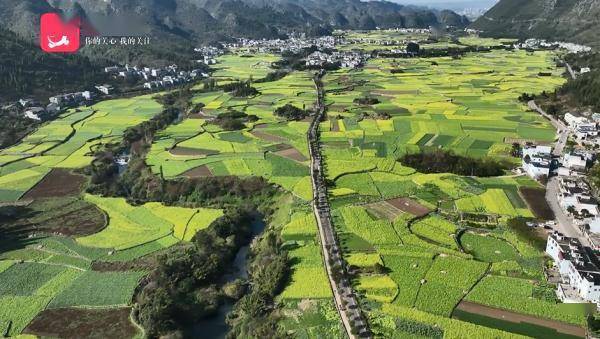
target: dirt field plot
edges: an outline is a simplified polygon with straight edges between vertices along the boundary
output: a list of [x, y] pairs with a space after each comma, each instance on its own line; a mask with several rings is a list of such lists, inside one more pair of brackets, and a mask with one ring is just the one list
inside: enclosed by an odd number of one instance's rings
[[41, 313], [29, 324], [23, 333], [36, 335], [42, 337], [71, 338], [133, 338], [137, 333], [137, 329], [131, 322], [129, 318], [132, 309], [128, 308], [99, 310], [71, 308], [66, 308], [62, 309], [56, 309], [46, 310]]
[[519, 190], [521, 195], [525, 200], [527, 204], [537, 218], [545, 220], [552, 220], [556, 217], [547, 202], [545, 198], [546, 193], [545, 189], [541, 189], [525, 187], [521, 187]]
[[532, 324], [553, 329], [559, 332], [570, 335], [580, 337], [585, 337], [586, 333], [585, 329], [581, 327], [547, 319], [543, 319], [533, 316], [516, 313], [500, 309], [490, 307], [471, 302], [463, 301], [457, 307], [457, 309], [467, 312], [505, 321], [516, 323], [525, 323]]
[[255, 131], [250, 132], [251, 134], [260, 139], [270, 142], [280, 142], [278, 143], [288, 142], [288, 140], [284, 138], [274, 135], [261, 131], [253, 130]]
[[398, 215], [399, 215], [403, 212], [394, 206], [387, 202], [383, 201], [384, 202], [379, 202], [370, 204], [366, 206], [368, 211], [372, 214], [379, 219], [386, 219], [390, 221], [394, 221]]
[[331, 121], [331, 131], [334, 132], [338, 132], [340, 131], [338, 119], [336, 118], [332, 118]]
[[278, 155], [298, 162], [304, 162], [308, 160], [305, 156], [296, 149], [294, 148], [290, 148], [276, 152], [274, 153]]
[[413, 215], [419, 217], [426, 215], [431, 212], [428, 208], [411, 199], [407, 198], [397, 198], [395, 199], [387, 200], [387, 202], [396, 208], [402, 211]]
[[53, 169], [47, 176], [22, 197], [22, 199], [36, 199], [54, 197], [59, 196], [63, 197], [77, 195], [81, 192], [82, 187], [86, 180], [87, 179], [83, 176], [75, 174], [63, 169]]
[[205, 156], [218, 154], [219, 153], [212, 150], [199, 149], [193, 148], [180, 147], [176, 147], [169, 151], [172, 155], [177, 156]]
[[201, 165], [203, 166], [200, 166], [190, 170], [183, 173], [182, 176], [190, 178], [208, 177], [212, 177], [214, 175], [206, 165]]

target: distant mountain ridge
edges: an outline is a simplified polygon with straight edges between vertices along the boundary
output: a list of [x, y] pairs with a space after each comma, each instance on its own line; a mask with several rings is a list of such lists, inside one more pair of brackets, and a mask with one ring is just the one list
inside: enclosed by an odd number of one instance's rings
[[473, 29], [483, 30], [485, 35], [494, 37], [541, 38], [552, 40], [559, 40], [575, 42], [600, 47], [600, 0], [502, 0], [471, 25]]
[[231, 37], [267, 38], [278, 37], [290, 32], [303, 32], [312, 35], [319, 35], [336, 28], [349, 29], [367, 29], [401, 27], [457, 26], [464, 27], [469, 24], [468, 19], [451, 11], [441, 11], [404, 6], [386, 1], [335, 0], [1, 0], [0, 5], [0, 26], [7, 28], [22, 36], [29, 37], [36, 33], [40, 14], [50, 11], [73, 12], [88, 16], [92, 19], [110, 16], [131, 17], [136, 18], [137, 28], [160, 39], [196, 41], [207, 42], [221, 40]]

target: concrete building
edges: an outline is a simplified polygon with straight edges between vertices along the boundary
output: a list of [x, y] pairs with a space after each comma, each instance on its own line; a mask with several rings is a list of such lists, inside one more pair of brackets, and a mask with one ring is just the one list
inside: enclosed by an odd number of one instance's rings
[[552, 156], [551, 153], [553, 148], [549, 146], [530, 146], [523, 148], [522, 153], [522, 166], [525, 172], [531, 177], [535, 179], [538, 179], [544, 176], [548, 177], [550, 173], [550, 168]]
[[578, 239], [566, 237], [560, 233], [554, 232], [549, 236], [546, 249], [546, 253], [552, 258], [557, 269], [561, 277], [561, 281], [558, 285], [557, 290], [557, 295], [560, 300], [566, 303], [578, 303], [589, 302], [598, 304], [600, 300], [600, 270], [598, 266], [598, 256], [592, 249], [582, 246]]

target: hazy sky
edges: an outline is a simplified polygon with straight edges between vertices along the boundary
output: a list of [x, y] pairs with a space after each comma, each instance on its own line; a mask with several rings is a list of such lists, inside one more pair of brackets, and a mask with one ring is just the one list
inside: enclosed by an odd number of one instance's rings
[[489, 8], [493, 6], [499, 0], [393, 0], [391, 1], [403, 4], [408, 4], [426, 6], [434, 7], [439, 8], [458, 9], [467, 8]]

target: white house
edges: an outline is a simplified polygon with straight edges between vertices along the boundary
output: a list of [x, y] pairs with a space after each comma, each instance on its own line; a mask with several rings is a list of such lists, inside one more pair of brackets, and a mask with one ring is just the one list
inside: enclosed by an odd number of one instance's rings
[[569, 213], [575, 212], [578, 215], [589, 215], [596, 216], [600, 214], [597, 202], [591, 195], [589, 186], [584, 182], [575, 178], [561, 177], [559, 180], [559, 191], [557, 194], [559, 204], [563, 209]]
[[591, 256], [597, 256], [588, 248], [584, 248], [577, 238], [564, 237], [561, 233], [555, 232], [549, 235], [546, 249], [546, 253], [553, 259], [555, 267], [559, 270], [561, 281], [557, 288], [557, 295], [564, 303], [575, 303], [590, 302], [598, 304], [600, 301], [600, 269], [596, 266], [597, 258], [591, 258]]
[[587, 165], [587, 155], [581, 154], [574, 152], [572, 152], [564, 155], [562, 161], [562, 165], [567, 168], [574, 171], [582, 171], [586, 169]]
[[576, 129], [579, 125], [589, 123], [588, 119], [584, 117], [579, 117], [574, 115], [570, 113], [566, 113], [564, 117], [565, 122], [571, 127], [571, 128]]
[[535, 179], [539, 178], [543, 176], [549, 176], [550, 172], [550, 168], [552, 156], [551, 157], [552, 147], [548, 146], [532, 146], [528, 147], [525, 147], [522, 152], [522, 166], [526, 173], [531, 177]]
[[580, 74], [585, 74], [591, 72], [591, 71], [590, 67], [582, 67], [580, 70]]
[[103, 85], [95, 86], [96, 89], [102, 93], [106, 95], [108, 95], [115, 89], [110, 85], [105, 85], [107, 84]]
[[42, 120], [43, 116], [46, 112], [44, 108], [40, 107], [29, 107], [24, 113], [25, 117], [26, 117], [33, 120], [40, 121]]

